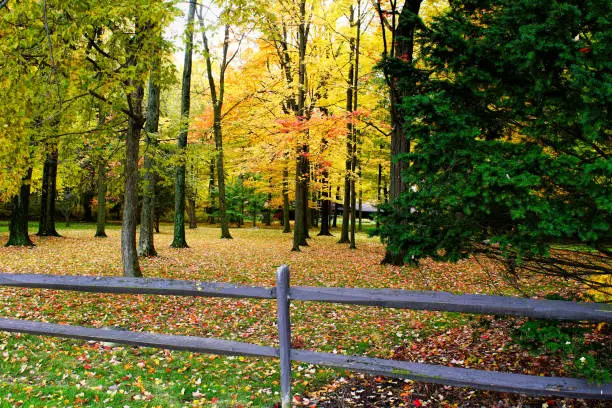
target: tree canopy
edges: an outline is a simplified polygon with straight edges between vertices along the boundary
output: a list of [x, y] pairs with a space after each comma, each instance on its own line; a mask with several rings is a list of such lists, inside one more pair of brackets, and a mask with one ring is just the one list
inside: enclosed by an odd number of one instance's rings
[[409, 187], [386, 213], [382, 231], [384, 237], [399, 236], [392, 251], [405, 250], [407, 259], [414, 261], [427, 257], [454, 261], [478, 252], [496, 253], [511, 261], [511, 265], [538, 259], [542, 262], [549, 257], [551, 244], [565, 242], [585, 244], [604, 254], [609, 254], [612, 201], [609, 194], [612, 169], [609, 121], [612, 77], [610, 71], [611, 52], [610, 3], [602, 0], [575, 1], [513, 0], [453, 1], [450, 11], [436, 18], [420, 35], [421, 59], [414, 64], [402, 67], [406, 75], [416, 78], [416, 90], [404, 100], [405, 132], [413, 147], [412, 152], [395, 158], [410, 165], [402, 176]]

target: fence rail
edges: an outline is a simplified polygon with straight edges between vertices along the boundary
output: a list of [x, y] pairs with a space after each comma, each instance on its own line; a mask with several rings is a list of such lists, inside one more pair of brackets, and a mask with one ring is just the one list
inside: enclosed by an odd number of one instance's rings
[[117, 277], [102, 277], [25, 274], [0, 274], [0, 286], [5, 286], [103, 293], [273, 299], [277, 300], [279, 348], [218, 339], [102, 329], [0, 318], [0, 331], [18, 332], [40, 335], [113, 342], [132, 345], [217, 354], [280, 358], [281, 372], [281, 395], [283, 408], [289, 407], [291, 402], [291, 360], [381, 375], [459, 386], [469, 386], [482, 389], [529, 394], [612, 400], [612, 383], [596, 385], [580, 379], [560, 377], [545, 377], [487, 371], [355, 356], [350, 356], [294, 349], [290, 347], [291, 332], [289, 305], [291, 300], [325, 302], [407, 309], [446, 311], [468, 313], [509, 315], [550, 319], [612, 322], [612, 306], [605, 304], [525, 299], [509, 297], [481, 295], [455, 295], [443, 292], [425, 292], [383, 289], [291, 287], [289, 281], [289, 267], [281, 266], [277, 272], [277, 286], [272, 288], [244, 286], [221, 283]]

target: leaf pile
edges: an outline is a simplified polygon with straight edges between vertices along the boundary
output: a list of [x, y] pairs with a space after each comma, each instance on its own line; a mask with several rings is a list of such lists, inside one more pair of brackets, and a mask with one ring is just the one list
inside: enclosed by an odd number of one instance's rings
[[[524, 349], [512, 341], [512, 334], [523, 324], [524, 319], [511, 318], [501, 319], [490, 317], [479, 317], [465, 326], [438, 332], [426, 339], [416, 338], [396, 349], [393, 358], [399, 360], [440, 365], [533, 375], [560, 376], [577, 376], [566, 369], [566, 364], [561, 355], [552, 353], [535, 355]], [[435, 407], [606, 407], [606, 402], [553, 397], [543, 398], [529, 397], [522, 395], [432, 384], [411, 381], [369, 376], [361, 374], [338, 380], [316, 392], [308, 394], [306, 401], [319, 407], [418, 407], [422, 406]], [[588, 340], [601, 346], [597, 353], [599, 358], [606, 359], [612, 352], [612, 334], [607, 326], [591, 326]]]

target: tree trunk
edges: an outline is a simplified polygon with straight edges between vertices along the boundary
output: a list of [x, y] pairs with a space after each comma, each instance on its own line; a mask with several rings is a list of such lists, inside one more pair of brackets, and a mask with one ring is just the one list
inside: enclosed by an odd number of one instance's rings
[[19, 195], [14, 196], [12, 202], [12, 213], [9, 228], [9, 238], [6, 246], [34, 246], [33, 242], [30, 240], [28, 232], [28, 219], [29, 207], [30, 187], [32, 172], [32, 168], [29, 168], [25, 176], [23, 177]]
[[[363, 189], [361, 183], [360, 184], [358, 199], [358, 231], [362, 233], [362, 229], [363, 210], [362, 212], [363, 204]], [[362, 171], [358, 172], [361, 173], [361, 172]]]
[[287, 166], [283, 170], [283, 189], [282, 193], [283, 199], [283, 233], [291, 233], [290, 218], [289, 196], [288, 185], [289, 181], [288, 180], [289, 174]]
[[[351, 168], [351, 218], [350, 241], [350, 249], [356, 249], [356, 241], [355, 237], [356, 223], [356, 199], [357, 195], [356, 186], [356, 179], [358, 175], [357, 171], [358, 165], [358, 156], [360, 149], [358, 149], [358, 130], [354, 125], [352, 128], [351, 141], [352, 145]], [[358, 2], [357, 11], [356, 31], [354, 55], [354, 71], [352, 80], [353, 92], [353, 110], [358, 110], [358, 100], [359, 90], [358, 86], [359, 78], [360, 47], [361, 27], [361, 2]]]
[[209, 171], [210, 175], [209, 182], [209, 199], [210, 203], [209, 212], [209, 223], [214, 225], [215, 221], [214, 212], [216, 211], [215, 204], [215, 161], [213, 157], [209, 164]]
[[380, 207], [382, 204], [382, 198], [381, 194], [382, 186], [382, 163], [379, 163], [378, 167], [377, 184], [377, 198], [376, 219], [376, 229], [378, 230], [380, 223], [379, 219], [380, 215]]
[[175, 185], [175, 202], [174, 235], [171, 247], [176, 248], [188, 248], [185, 236], [185, 218], [186, 184], [186, 171], [185, 160], [190, 109], [190, 95], [192, 64], [193, 42], [193, 33], [196, 2], [192, 0], [189, 4], [188, 17], [186, 31], [184, 62], [182, 82], [181, 109], [181, 126], [178, 139], [178, 146], [181, 156], [181, 162], [177, 167]]
[[[134, 90], [128, 95], [128, 104], [130, 111], [126, 144], [126, 154], [125, 163], [123, 213], [121, 237], [121, 250], [124, 275], [130, 277], [141, 277], [136, 242], [136, 232], [138, 220], [138, 167], [140, 134], [144, 121], [142, 106], [144, 94], [144, 85], [136, 80], [130, 80], [130, 88]], [[131, 66], [136, 66], [137, 61], [133, 59], [129, 62]]]
[[351, 182], [351, 208], [350, 219], [351, 223], [350, 228], [350, 240], [349, 249], [356, 249], [355, 233], [356, 227], [356, 205], [355, 182], [354, 178]]
[[337, 210], [338, 205], [337, 204], [340, 200], [340, 186], [337, 186], [336, 190], [336, 194], [334, 206], [333, 217], [333, 221], [332, 228], [337, 228], [337, 222], [338, 208]]
[[[308, 151], [308, 145], [306, 141], [298, 141], [296, 148], [296, 189], [294, 234], [292, 251], [300, 251], [299, 246], [307, 246], [306, 238], [308, 233], [307, 215], [308, 203], [308, 185], [309, 169], [307, 157]], [[306, 116], [305, 106], [306, 98], [306, 50], [308, 34], [308, 30], [306, 26], [306, 0], [300, 0], [299, 5], [298, 46], [298, 81], [297, 116], [303, 118]]]
[[[350, 214], [349, 210], [351, 201], [351, 189], [353, 176], [351, 170], [353, 153], [353, 144], [352, 139], [354, 131], [352, 120], [347, 121], [347, 137], [346, 150], [345, 169], [344, 192], [343, 208], [341, 234], [338, 243], [351, 243], [349, 234]], [[351, 36], [350, 40], [349, 69], [347, 81], [348, 85], [346, 93], [346, 108], [347, 114], [351, 114], [355, 108], [353, 106], [354, 98], [353, 94], [354, 90], [354, 68], [355, 40]], [[349, 23], [352, 27], [354, 18], [354, 10], [351, 5]]]
[[55, 224], [56, 204], [57, 191], [56, 187], [58, 159], [58, 153], [57, 146], [52, 146], [46, 157], [43, 170], [41, 200], [41, 205], [39, 227], [37, 234], [39, 236], [60, 236], [56, 230]]
[[195, 198], [191, 197], [187, 199], [187, 209], [189, 217], [189, 228], [192, 229], [197, 229], [196, 207], [196, 203]]
[[[309, 230], [311, 223], [310, 200], [309, 192], [310, 182], [310, 161], [308, 157], [309, 153], [309, 144], [307, 139], [303, 146], [303, 153], [301, 162], [303, 179], [302, 179], [303, 209], [302, 213], [303, 217], [303, 243], [299, 244], [307, 246], [306, 239], [310, 239]], [[310, 132], [306, 131], [307, 138]]]
[[157, 143], [157, 139], [156, 135], [158, 131], [159, 119], [160, 97], [160, 90], [159, 86], [156, 82], [156, 71], [152, 70], [150, 74], [148, 88], [147, 122], [145, 127], [146, 137], [146, 151], [144, 157], [144, 169], [145, 169], [140, 231], [138, 249], [138, 255], [145, 257], [153, 257], [157, 255], [154, 244], [154, 237], [153, 226], [155, 209], [156, 191], [156, 175], [154, 169], [154, 156]]
[[216, 148], [217, 160], [218, 191], [219, 205], [219, 215], [221, 226], [221, 239], [232, 239], [229, 229], [229, 221], [227, 217], [227, 209], [225, 187], [224, 157], [223, 150], [221, 119], [221, 111], [220, 107], [214, 107], [214, 135]]
[[106, 208], [106, 192], [107, 188], [106, 183], [106, 165], [102, 159], [101, 159], [98, 165], [97, 184], [97, 198], [98, 202], [97, 215], [96, 230], [95, 237], [99, 238], [103, 238], [107, 237], [105, 230]]
[[318, 236], [332, 236], [330, 229], [330, 210], [331, 204], [329, 194], [329, 190], [328, 171], [324, 169], [323, 176], [323, 186], [322, 190], [321, 211], [321, 227]]
[[[390, 200], [393, 201], [405, 191], [406, 187], [402, 179], [402, 174], [409, 169], [406, 160], [394, 160], [398, 155], [410, 152], [410, 143], [403, 131], [405, 122], [401, 107], [402, 100], [409, 94], [403, 88], [399, 89], [396, 85], [399, 79], [394, 72], [386, 72], [390, 85], [390, 109], [392, 129], [391, 138], [390, 193]], [[416, 21], [413, 17], [419, 13], [422, 0], [406, 0], [398, 21], [398, 25], [393, 37], [395, 42], [395, 51], [391, 58], [401, 58], [407, 63], [411, 63], [413, 59], [414, 43], [414, 34], [416, 26]], [[382, 263], [400, 266], [404, 264], [405, 252], [394, 254], [387, 250]]]

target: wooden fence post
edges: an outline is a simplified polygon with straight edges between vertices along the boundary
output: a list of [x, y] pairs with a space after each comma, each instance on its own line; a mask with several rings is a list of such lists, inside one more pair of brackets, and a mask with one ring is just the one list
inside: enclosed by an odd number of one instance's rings
[[286, 265], [282, 265], [277, 269], [276, 280], [277, 310], [278, 312], [278, 327], [280, 363], [281, 385], [281, 403], [282, 408], [291, 408], [291, 359], [290, 355], [291, 343], [291, 332], [289, 308], [290, 304], [289, 298], [290, 276], [289, 267]]

